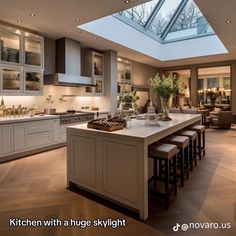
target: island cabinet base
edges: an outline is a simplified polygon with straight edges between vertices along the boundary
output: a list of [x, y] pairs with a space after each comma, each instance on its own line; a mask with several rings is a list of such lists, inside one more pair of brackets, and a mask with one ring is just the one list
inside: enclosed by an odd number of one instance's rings
[[115, 203], [119, 203], [132, 209], [139, 211], [140, 217], [144, 219], [143, 214], [144, 207], [140, 207], [143, 205], [143, 199], [144, 185], [147, 189], [147, 184], [144, 183], [144, 175], [143, 166], [148, 164], [144, 163], [143, 154], [143, 144], [140, 142], [134, 142], [126, 141], [125, 143], [120, 141], [120, 139], [110, 138], [103, 137], [89, 134], [87, 135], [81, 132], [81, 134], [71, 135], [68, 132], [68, 145], [67, 174], [68, 188], [72, 182], [73, 183], [84, 189], [110, 200], [114, 200]]
[[141, 120], [132, 120], [132, 127], [112, 132], [107, 132], [94, 129], [89, 129], [86, 124], [67, 127], [67, 184], [73, 183], [91, 192], [120, 204], [139, 211], [139, 218], [145, 221], [148, 217], [148, 146], [153, 143], [186, 127], [193, 124], [200, 122], [201, 117], [197, 114], [174, 114], [171, 121], [160, 121], [160, 126], [148, 126]]

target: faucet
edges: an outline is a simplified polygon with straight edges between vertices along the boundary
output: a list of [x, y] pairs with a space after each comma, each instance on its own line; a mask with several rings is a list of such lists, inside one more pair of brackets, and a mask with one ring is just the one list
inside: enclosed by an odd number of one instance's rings
[[52, 95], [48, 95], [48, 97], [46, 99], [48, 103], [48, 104], [52, 104], [54, 101], [52, 99]]

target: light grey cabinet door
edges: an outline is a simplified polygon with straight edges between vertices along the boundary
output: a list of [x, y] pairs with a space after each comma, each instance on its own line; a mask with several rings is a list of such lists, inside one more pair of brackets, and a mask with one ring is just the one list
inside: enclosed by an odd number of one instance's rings
[[4, 125], [2, 126], [1, 139], [0, 138], [1, 146], [1, 151], [2, 149], [1, 154], [3, 155], [12, 153], [14, 149], [13, 144], [13, 126], [8, 126]]
[[17, 151], [24, 150], [26, 147], [25, 137], [26, 133], [26, 125], [24, 124], [16, 124], [14, 127], [14, 151]]

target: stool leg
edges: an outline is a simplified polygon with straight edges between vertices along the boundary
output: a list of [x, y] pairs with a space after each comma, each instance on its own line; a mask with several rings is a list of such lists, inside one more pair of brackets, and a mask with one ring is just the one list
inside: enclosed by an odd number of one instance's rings
[[180, 178], [181, 176], [181, 186], [184, 186], [184, 150], [185, 149], [181, 148], [180, 155], [180, 173], [181, 171], [180, 176], [181, 174]]
[[199, 133], [198, 136], [198, 148], [199, 160], [201, 160], [202, 155], [201, 148], [202, 144], [201, 143], [201, 133]]
[[186, 177], [188, 180], [189, 176], [189, 146], [187, 146], [186, 149], [186, 156], [184, 157], [186, 161], [185, 171], [186, 173]]
[[174, 192], [176, 196], [177, 192], [177, 155], [175, 155], [175, 157], [173, 159], [173, 181], [174, 183], [173, 182], [174, 186]]
[[205, 155], [205, 132], [204, 130], [202, 135], [203, 141], [203, 155]]
[[166, 208], [169, 208], [169, 161], [167, 158], [165, 161], [165, 196], [166, 204]]
[[194, 144], [194, 154], [195, 162], [195, 166], [197, 166], [197, 139], [195, 139]]
[[190, 141], [190, 145], [189, 149], [190, 149], [189, 153], [190, 165], [190, 169], [192, 172], [193, 168], [193, 155], [194, 157], [193, 150], [193, 141]]
[[[157, 176], [157, 160], [155, 157], [153, 161], [154, 161], [154, 162], [153, 177], [154, 175], [154, 186], [156, 186]], [[161, 165], [161, 161], [159, 161], [159, 165]]]

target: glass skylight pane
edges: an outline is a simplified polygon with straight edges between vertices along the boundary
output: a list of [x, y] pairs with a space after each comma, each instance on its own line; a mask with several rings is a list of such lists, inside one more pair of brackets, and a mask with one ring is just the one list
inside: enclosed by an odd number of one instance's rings
[[155, 17], [148, 28], [148, 31], [155, 34], [156, 35], [161, 35], [165, 29], [167, 25], [173, 16], [178, 7], [182, 0], [165, 0], [165, 1]]
[[120, 15], [124, 16], [137, 23], [142, 26], [144, 26], [146, 23], [148, 19], [153, 11], [155, 7], [158, 3], [161, 0], [153, 0], [151, 1], [146, 3], [132, 8], [128, 9], [124, 11], [120, 12]]
[[199, 9], [196, 5], [193, 0], [189, 0], [185, 7], [177, 19], [175, 23], [169, 32], [165, 40], [172, 40], [184, 38], [197, 36], [203, 34], [210, 33], [214, 33], [213, 29], [212, 29], [203, 15]]

